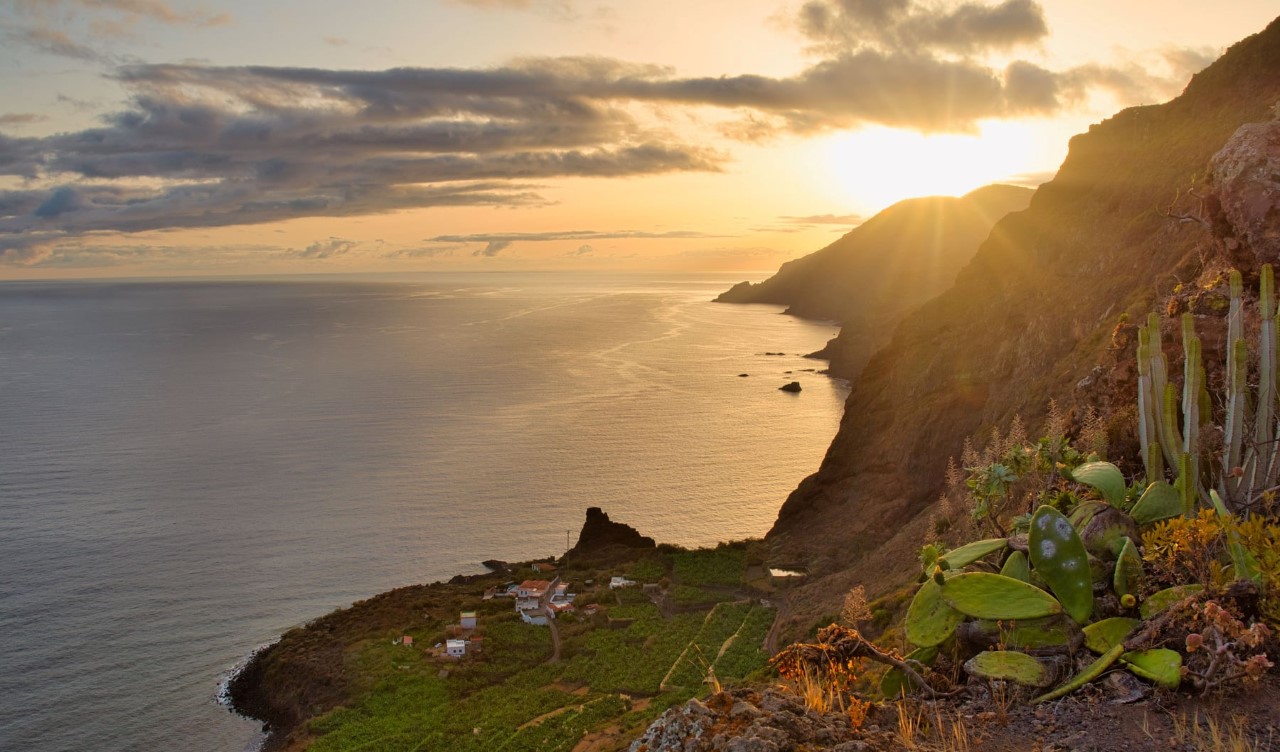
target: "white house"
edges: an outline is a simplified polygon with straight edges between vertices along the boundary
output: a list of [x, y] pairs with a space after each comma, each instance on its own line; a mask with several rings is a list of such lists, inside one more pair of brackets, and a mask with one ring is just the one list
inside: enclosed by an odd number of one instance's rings
[[622, 576], [613, 576], [610, 581], [609, 588], [614, 589], [633, 586], [637, 584], [637, 583]]
[[446, 642], [446, 654], [451, 657], [460, 658], [465, 656], [466, 650], [466, 641], [459, 639], [448, 639]]
[[551, 582], [546, 580], [526, 580], [517, 587], [516, 596], [519, 599], [537, 599], [542, 597], [551, 586]]
[[477, 628], [477, 616], [475, 611], [466, 611], [460, 613], [460, 625], [462, 629], [469, 630], [473, 630]]

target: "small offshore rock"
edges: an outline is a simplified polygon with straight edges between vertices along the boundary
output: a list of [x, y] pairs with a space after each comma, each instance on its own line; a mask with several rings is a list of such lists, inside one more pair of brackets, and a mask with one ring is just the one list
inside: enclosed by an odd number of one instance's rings
[[794, 393], [798, 393], [802, 391], [801, 383], [793, 381], [779, 388], [782, 391]]

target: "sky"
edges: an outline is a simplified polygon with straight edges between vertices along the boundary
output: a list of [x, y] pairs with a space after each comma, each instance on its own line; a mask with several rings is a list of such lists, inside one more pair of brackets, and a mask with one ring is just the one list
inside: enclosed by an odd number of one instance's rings
[[1264, 28], [1276, 15], [1274, 0], [1001, 0], [617, 0], [361, 0], [0, 0], [0, 279], [487, 270], [631, 270], [763, 272], [824, 246], [886, 206], [914, 195], [958, 195], [994, 181], [1034, 186], [1050, 178], [1067, 153], [1069, 137], [1124, 107], [1168, 101], [1229, 45]]

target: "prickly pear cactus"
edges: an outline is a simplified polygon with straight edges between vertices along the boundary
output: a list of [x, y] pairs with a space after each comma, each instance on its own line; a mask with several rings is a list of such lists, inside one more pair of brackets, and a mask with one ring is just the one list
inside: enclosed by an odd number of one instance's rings
[[1030, 566], [1025, 554], [1020, 551], [1013, 551], [1006, 560], [1000, 572], [1002, 575], [1025, 582], [1030, 582]]
[[985, 651], [976, 655], [964, 664], [965, 671], [971, 675], [987, 679], [1014, 681], [1025, 686], [1044, 687], [1052, 683], [1053, 675], [1040, 661], [1025, 653], [1014, 651]]
[[1127, 638], [1140, 623], [1138, 619], [1126, 617], [1110, 617], [1085, 626], [1082, 630], [1086, 647], [1098, 654], [1102, 654], [1107, 652]]
[[1014, 619], [1033, 619], [1062, 612], [1063, 607], [1055, 598], [1033, 585], [1005, 576], [983, 572], [971, 572], [957, 575], [947, 580], [940, 590], [941, 598], [955, 610], [974, 618], [1003, 620]]
[[905, 622], [906, 637], [911, 643], [921, 647], [931, 647], [942, 643], [949, 637], [964, 618], [963, 614], [953, 608], [942, 599], [942, 587], [933, 579], [929, 579], [920, 587], [908, 609]]
[[1072, 475], [1075, 480], [1095, 488], [1110, 505], [1117, 506], [1124, 500], [1126, 488], [1124, 477], [1120, 470], [1112, 463], [1103, 461], [1082, 464], [1073, 470]]
[[1079, 624], [1087, 623], [1093, 611], [1092, 579], [1088, 557], [1084, 544], [1069, 520], [1051, 506], [1043, 505], [1032, 517], [1029, 544], [1030, 559], [1035, 569], [1044, 579], [1068, 615]]
[[1126, 537], [1123, 541], [1123, 545], [1115, 566], [1113, 581], [1113, 587], [1117, 595], [1122, 598], [1126, 595], [1132, 595], [1136, 596], [1140, 588], [1143, 575], [1142, 561], [1137, 548], [1131, 539]]

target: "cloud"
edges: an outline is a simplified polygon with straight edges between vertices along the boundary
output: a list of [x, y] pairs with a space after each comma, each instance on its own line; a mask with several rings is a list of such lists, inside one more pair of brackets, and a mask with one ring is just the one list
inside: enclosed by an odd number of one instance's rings
[[579, 257], [594, 255], [595, 251], [594, 247], [588, 244], [583, 244], [576, 249], [567, 253], [568, 256]]
[[511, 243], [518, 242], [542, 242], [572, 240], [632, 239], [679, 239], [718, 238], [727, 236], [681, 230], [660, 232], [642, 231], [596, 231], [579, 230], [575, 231], [556, 231], [532, 233], [486, 233], [462, 235], [442, 235], [429, 238], [429, 242], [473, 243], [480, 242], [486, 243], [501, 242]]
[[581, 16], [576, 9], [573, 0], [447, 0], [452, 4], [471, 7], [488, 11], [511, 11], [534, 12], [561, 20], [576, 20]]
[[[618, 178], [724, 169], [726, 153], [679, 137], [663, 126], [677, 107], [711, 111], [712, 126], [741, 139], [761, 140], [779, 133], [805, 134], [875, 124], [929, 131], [967, 131], [983, 119], [1052, 114], [1102, 90], [1126, 101], [1150, 101], [1207, 58], [1201, 51], [1166, 49], [1159, 54], [1168, 75], [1156, 75], [1143, 59], [1121, 67], [1089, 65], [1058, 72], [1020, 59], [994, 68], [979, 53], [1034, 43], [1044, 35], [1041, 7], [1029, 0], [938, 5], [908, 0], [809, 0], [800, 20], [821, 56], [791, 76], [680, 77], [669, 67], [590, 56], [518, 59], [490, 69], [408, 68], [361, 70], [250, 66], [223, 67], [192, 63], [116, 66], [109, 75], [131, 98], [93, 128], [35, 138], [0, 136], [0, 174], [28, 179], [27, 187], [0, 192], [0, 237], [26, 236], [70, 240], [93, 233], [244, 225], [307, 217], [346, 217], [443, 206], [536, 206], [544, 203], [543, 181], [567, 177]], [[213, 23], [214, 16], [183, 14], [155, 0], [31, 0], [31, 8], [94, 10], [166, 23]], [[522, 234], [436, 242], [484, 243], [481, 255], [498, 255], [513, 243], [555, 239], [587, 243], [602, 239], [696, 237], [633, 232]], [[69, 37], [45, 34], [32, 40], [70, 55], [94, 56]]]
[[72, 40], [66, 33], [54, 29], [30, 26], [7, 28], [2, 37], [9, 44], [24, 46], [37, 52], [55, 56], [90, 62], [103, 63], [111, 61], [111, 57], [88, 46]]
[[63, 13], [73, 8], [77, 8], [92, 12], [103, 12], [117, 15], [130, 23], [142, 19], [173, 25], [220, 26], [230, 22], [230, 15], [223, 13], [214, 13], [198, 9], [182, 12], [176, 11], [169, 4], [155, 0], [18, 0], [14, 6], [30, 15], [45, 15]]
[[512, 241], [506, 240], [491, 240], [486, 243], [484, 248], [475, 251], [470, 255], [480, 257], [493, 257], [497, 255], [502, 251], [508, 248], [512, 245]]
[[7, 5], [0, 5], [0, 38], [8, 44], [25, 47], [38, 53], [98, 64], [117, 65], [124, 59], [76, 38], [87, 36], [96, 43], [140, 36], [133, 28], [141, 22], [207, 27], [229, 24], [232, 18], [224, 13], [214, 13], [199, 9], [179, 11], [159, 0], [18, 0]]
[[860, 215], [852, 214], [840, 215], [824, 214], [822, 215], [798, 216], [780, 216], [778, 219], [788, 223], [809, 225], [816, 224], [859, 225], [866, 219]]
[[918, 3], [913, 0], [811, 0], [800, 8], [797, 24], [802, 32], [824, 50], [845, 50], [862, 47], [872, 47], [890, 51], [927, 50], [967, 54], [995, 50], [1005, 50], [1037, 42], [1048, 34], [1042, 8], [1032, 0], [1010, 0], [991, 6], [970, 2], [948, 5]]
[[[532, 233], [488, 233], [453, 235], [441, 235], [429, 238], [427, 242], [471, 245], [482, 243], [485, 247], [472, 251], [472, 256], [492, 257], [518, 243], [525, 242], [544, 242], [619, 239], [680, 239], [719, 238], [727, 236], [681, 230], [660, 232], [642, 231], [599, 231], [578, 230], [574, 231], [555, 231]], [[587, 255], [595, 249], [586, 243], [568, 255]]]
[[32, 113], [6, 113], [0, 115], [0, 126], [9, 125], [24, 125], [31, 124], [48, 120], [48, 116]]
[[360, 244], [358, 242], [336, 237], [331, 237], [326, 240], [317, 241], [309, 245], [304, 249], [290, 253], [295, 257], [305, 259], [320, 260], [348, 254]]

